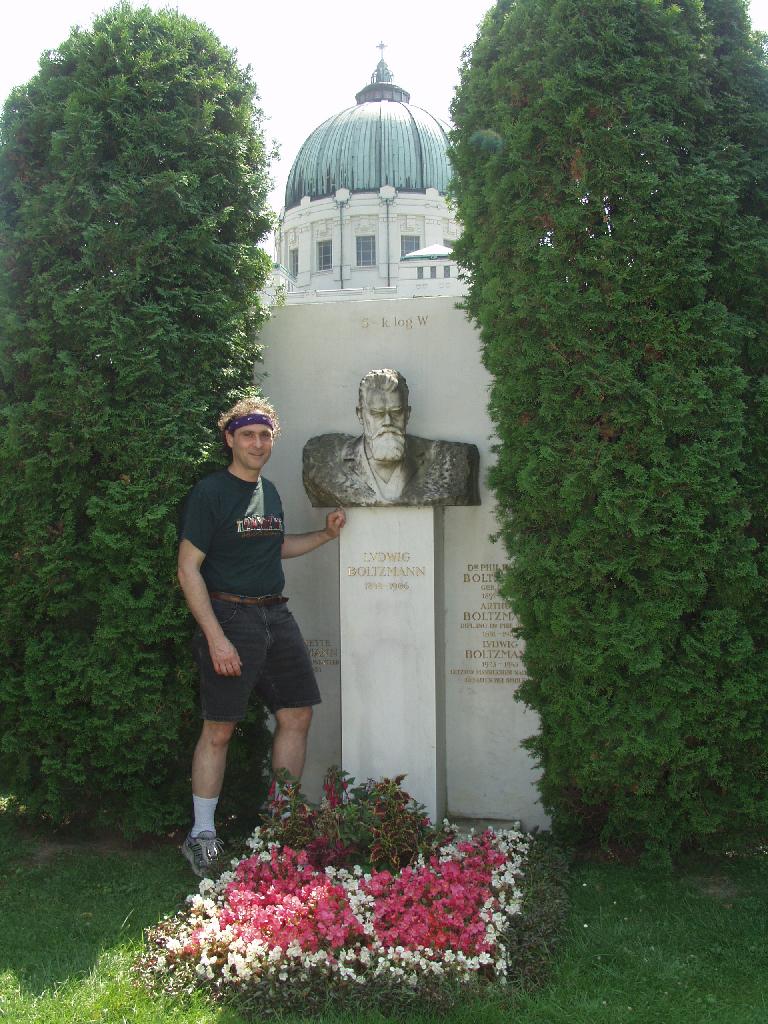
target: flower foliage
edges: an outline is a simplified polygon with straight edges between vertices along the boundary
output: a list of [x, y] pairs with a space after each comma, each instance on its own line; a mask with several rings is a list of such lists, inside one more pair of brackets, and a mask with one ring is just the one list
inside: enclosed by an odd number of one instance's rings
[[[273, 841], [274, 819], [256, 830], [248, 842], [249, 851], [216, 881], [204, 880], [183, 911], [154, 928], [148, 935], [148, 948], [137, 967], [145, 982], [168, 991], [188, 991], [199, 986], [215, 996], [251, 999], [263, 1010], [310, 1005], [351, 990], [365, 990], [366, 997], [397, 1001], [419, 995], [444, 1000], [459, 987], [483, 981], [505, 982], [509, 977], [510, 924], [521, 912], [521, 879], [530, 839], [516, 831], [490, 831], [462, 840], [446, 822], [439, 831], [421, 818], [422, 829], [432, 831], [434, 850], [427, 856], [419, 852], [402, 869], [320, 866], [312, 862], [311, 844], [300, 850]], [[332, 807], [327, 795], [314, 821], [332, 809], [368, 804], [364, 787], [349, 788], [347, 801]], [[394, 795], [394, 779], [377, 785]]]
[[271, 818], [267, 825], [270, 841], [306, 851], [310, 863], [317, 868], [350, 866], [357, 864], [375, 869], [396, 871], [409, 864], [419, 855], [427, 857], [447, 839], [447, 833], [431, 824], [424, 807], [415, 802], [402, 788], [403, 774], [392, 779], [370, 780], [357, 786], [347, 773], [335, 767], [329, 770], [323, 784], [324, 798], [319, 808], [311, 807], [296, 784], [287, 778], [281, 779], [270, 806]]

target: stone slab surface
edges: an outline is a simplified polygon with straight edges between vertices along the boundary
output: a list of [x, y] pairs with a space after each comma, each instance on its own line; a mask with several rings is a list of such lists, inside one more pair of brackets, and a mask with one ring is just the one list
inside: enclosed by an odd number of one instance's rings
[[441, 606], [442, 590], [439, 563], [441, 557], [440, 510], [401, 508], [351, 509], [340, 547], [341, 705], [342, 759], [345, 769], [358, 779], [390, 777], [406, 772], [405, 789], [427, 808], [431, 819], [442, 818], [445, 811], [444, 687], [442, 668]]

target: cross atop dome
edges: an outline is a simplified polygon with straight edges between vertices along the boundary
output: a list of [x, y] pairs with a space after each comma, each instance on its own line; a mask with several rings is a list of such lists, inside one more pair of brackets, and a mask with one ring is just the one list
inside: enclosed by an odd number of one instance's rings
[[390, 83], [394, 81], [394, 77], [387, 65], [384, 59], [384, 50], [387, 45], [381, 42], [376, 46], [381, 52], [381, 57], [378, 63], [375, 71], [371, 77], [371, 84], [384, 83]]
[[410, 99], [409, 92], [394, 84], [394, 77], [383, 57], [384, 50], [388, 46], [381, 41], [377, 46], [381, 53], [381, 57], [371, 78], [369, 84], [356, 94], [356, 100], [358, 104], [374, 101], [388, 100], [390, 101], [408, 103]]

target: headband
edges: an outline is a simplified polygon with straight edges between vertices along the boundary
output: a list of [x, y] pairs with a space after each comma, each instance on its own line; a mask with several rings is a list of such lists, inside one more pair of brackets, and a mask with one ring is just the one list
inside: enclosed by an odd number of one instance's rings
[[251, 424], [261, 424], [265, 425], [274, 431], [274, 425], [272, 420], [266, 415], [259, 413], [252, 413], [240, 417], [231, 419], [225, 427], [225, 432], [233, 433], [241, 427]]

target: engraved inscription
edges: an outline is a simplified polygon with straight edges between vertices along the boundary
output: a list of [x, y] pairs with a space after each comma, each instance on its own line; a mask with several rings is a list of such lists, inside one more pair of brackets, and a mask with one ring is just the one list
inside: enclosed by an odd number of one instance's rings
[[409, 576], [414, 577], [421, 576], [425, 576], [427, 569], [423, 566], [364, 566], [347, 566], [347, 575], [352, 576], [381, 577], [386, 576], [391, 577], [395, 576], [402, 577]]
[[507, 567], [501, 563], [469, 563], [462, 574], [461, 585], [466, 601], [458, 626], [460, 630], [465, 630], [461, 661], [449, 669], [450, 675], [467, 684], [518, 684], [526, 678], [522, 657], [523, 643], [516, 631], [517, 621], [510, 607], [500, 596], [498, 590], [498, 574]]
[[[411, 564], [412, 554], [407, 551], [363, 551], [360, 557], [359, 564], [346, 566], [346, 576], [351, 577], [359, 577], [368, 580], [376, 579], [382, 582], [366, 582], [363, 587], [367, 590], [376, 590], [405, 591], [411, 588], [406, 578], [427, 577], [427, 566]], [[383, 582], [386, 579], [393, 582]]]
[[325, 666], [339, 666], [339, 653], [338, 648], [332, 641], [317, 639], [308, 639], [306, 643], [310, 656], [314, 671], [321, 671]]
[[360, 322], [361, 328], [364, 329], [376, 328], [381, 329], [401, 329], [410, 330], [415, 328], [428, 326], [429, 315], [418, 315], [414, 317], [379, 317], [373, 318], [367, 317], [363, 317]]

